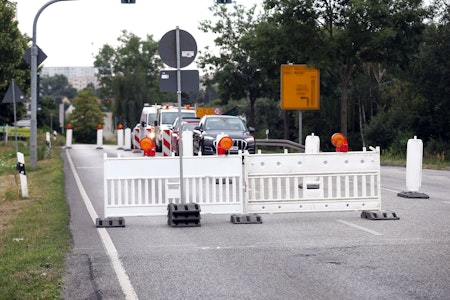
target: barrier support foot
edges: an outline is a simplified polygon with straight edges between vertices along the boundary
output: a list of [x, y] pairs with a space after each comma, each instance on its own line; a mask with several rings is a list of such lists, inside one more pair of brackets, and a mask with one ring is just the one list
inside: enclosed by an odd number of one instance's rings
[[97, 218], [96, 221], [96, 226], [97, 228], [102, 227], [125, 227], [125, 221], [123, 217], [110, 217], [108, 218]]
[[230, 222], [234, 224], [262, 224], [262, 217], [256, 214], [232, 214], [230, 218]]
[[405, 198], [418, 198], [429, 199], [429, 196], [423, 193], [417, 192], [408, 191], [405, 191], [398, 193], [397, 196]]
[[196, 227], [201, 226], [201, 221], [200, 223], [201, 218], [200, 211], [201, 213], [200, 205], [194, 203], [190, 203], [178, 204], [170, 203], [167, 208], [168, 212], [168, 225], [172, 227]]
[[366, 210], [361, 212], [361, 218], [363, 218], [371, 220], [398, 220], [400, 219], [395, 212], [389, 211], [380, 211], [382, 210], [376, 211], [372, 211]]

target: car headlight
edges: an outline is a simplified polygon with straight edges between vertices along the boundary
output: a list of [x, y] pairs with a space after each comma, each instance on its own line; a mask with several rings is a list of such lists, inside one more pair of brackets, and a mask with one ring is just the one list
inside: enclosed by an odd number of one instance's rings
[[203, 139], [209, 141], [213, 141], [217, 138], [210, 136], [204, 136]]

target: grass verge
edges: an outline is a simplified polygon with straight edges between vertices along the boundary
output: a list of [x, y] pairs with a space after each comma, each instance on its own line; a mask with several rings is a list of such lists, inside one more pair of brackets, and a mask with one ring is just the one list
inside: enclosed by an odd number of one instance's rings
[[70, 219], [70, 211], [64, 194], [64, 173], [63, 162], [59, 153], [60, 147], [54, 146], [49, 158], [37, 162], [37, 167], [33, 170], [26, 169], [29, 193], [29, 198], [25, 199], [21, 198], [19, 190], [20, 184], [15, 169], [15, 151], [12, 145], [2, 145], [0, 147], [0, 210], [1, 221], [0, 230], [0, 299], [60, 299], [63, 285], [64, 265], [64, 256], [70, 249], [71, 244]]

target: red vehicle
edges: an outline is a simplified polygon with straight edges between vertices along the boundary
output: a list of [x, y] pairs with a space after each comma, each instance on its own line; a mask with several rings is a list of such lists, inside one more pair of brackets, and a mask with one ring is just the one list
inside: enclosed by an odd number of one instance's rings
[[186, 131], [193, 131], [195, 127], [197, 127], [199, 124], [200, 119], [198, 118], [182, 117], [182, 119], [180, 123], [178, 117], [174, 122], [172, 128], [172, 153], [173, 151], [177, 157], [179, 155], [180, 143], [180, 138], [181, 132]]

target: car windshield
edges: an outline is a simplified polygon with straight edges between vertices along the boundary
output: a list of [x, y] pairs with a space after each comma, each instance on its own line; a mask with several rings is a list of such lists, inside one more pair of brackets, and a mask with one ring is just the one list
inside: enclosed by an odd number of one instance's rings
[[245, 127], [243, 123], [240, 119], [236, 118], [208, 118], [205, 123], [205, 129], [208, 130], [217, 130], [236, 131], [246, 131]]
[[147, 116], [147, 124], [153, 124], [156, 119], [156, 113], [149, 113]]
[[196, 126], [198, 126], [198, 123], [186, 123], [181, 125], [182, 131], [193, 131]]
[[[168, 124], [172, 125], [177, 117], [178, 117], [178, 111], [166, 111], [162, 112], [162, 124]], [[187, 111], [185, 112], [181, 112], [181, 116], [184, 117], [195, 117], [195, 112], [193, 111]]]

